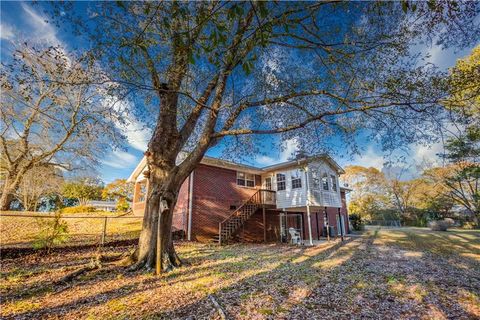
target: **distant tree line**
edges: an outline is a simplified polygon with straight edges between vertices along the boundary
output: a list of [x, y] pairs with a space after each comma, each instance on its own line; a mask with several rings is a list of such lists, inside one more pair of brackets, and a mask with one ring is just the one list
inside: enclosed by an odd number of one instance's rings
[[105, 185], [101, 179], [89, 177], [78, 177], [67, 179], [57, 170], [51, 167], [47, 166], [45, 167], [36, 167], [28, 172], [15, 192], [10, 209], [21, 211], [56, 211], [64, 208], [77, 206], [86, 207], [91, 200], [102, 200], [117, 201], [117, 211], [127, 211], [130, 206], [129, 204], [132, 200], [133, 187], [124, 179], [117, 179], [112, 182]]
[[456, 127], [456, 132], [450, 132], [444, 145], [445, 153], [437, 155], [445, 162], [443, 166], [429, 168], [424, 170], [419, 177], [408, 180], [402, 180], [400, 176], [394, 177], [389, 176], [372, 167], [351, 166], [346, 168], [344, 179], [353, 189], [349, 205], [350, 213], [355, 214], [366, 220], [400, 220], [404, 223], [419, 226], [425, 226], [429, 220], [437, 220], [445, 218], [453, 218], [471, 222], [478, 227], [480, 220], [480, 45], [473, 49], [471, 54], [463, 59], [459, 59], [454, 67], [449, 70], [449, 75], [447, 79], [450, 95], [442, 102], [445, 108], [451, 112], [452, 122]]
[[447, 165], [440, 167], [434, 167], [424, 170], [419, 177], [403, 181], [400, 176], [392, 177], [373, 167], [352, 166], [346, 167], [346, 174], [343, 178], [353, 189], [349, 204], [349, 212], [358, 216], [365, 222], [380, 220], [399, 220], [404, 224], [418, 226], [426, 226], [429, 221], [450, 218], [464, 222], [470, 223], [478, 227], [480, 219], [480, 169], [478, 162], [480, 139], [480, 129], [476, 127], [468, 127], [465, 134], [448, 140], [445, 147], [448, 153], [441, 156], [449, 161]]

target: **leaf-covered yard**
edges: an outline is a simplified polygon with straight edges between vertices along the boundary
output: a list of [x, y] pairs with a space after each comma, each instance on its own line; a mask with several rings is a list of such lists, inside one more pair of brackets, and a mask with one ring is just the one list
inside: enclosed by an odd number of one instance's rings
[[[401, 229], [370, 230], [343, 243], [334, 241], [311, 248], [302, 248], [282, 245], [242, 244], [221, 247], [202, 244], [178, 243], [179, 251], [187, 265], [159, 278], [144, 272], [127, 272], [126, 268], [113, 263], [102, 263], [102, 267], [83, 274], [67, 282], [58, 282], [62, 277], [88, 262], [97, 253], [89, 249], [56, 253], [47, 257], [34, 255], [2, 260], [1, 268], [1, 318], [120, 319], [129, 318], [192, 319], [219, 318], [218, 311], [208, 296], [212, 295], [226, 313], [228, 319], [334, 319], [357, 318], [472, 319], [480, 317], [480, 231], [466, 231], [432, 232], [425, 229], [405, 228]], [[102, 254], [109, 256], [132, 248], [110, 248]]]

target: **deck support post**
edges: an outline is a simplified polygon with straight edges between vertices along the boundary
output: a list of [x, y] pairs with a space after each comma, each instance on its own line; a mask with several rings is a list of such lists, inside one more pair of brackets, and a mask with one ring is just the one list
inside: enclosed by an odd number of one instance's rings
[[342, 209], [338, 208], [338, 213], [340, 225], [340, 228], [341, 240], [344, 241], [343, 225], [344, 221], [343, 223], [343, 218], [341, 214], [341, 210]]
[[267, 237], [266, 224], [266, 212], [265, 207], [264, 205], [262, 209], [263, 219], [263, 227], [264, 239], [264, 243], [268, 242], [267, 241]]
[[304, 168], [305, 172], [305, 178], [306, 196], [306, 200], [307, 220], [308, 224], [309, 240], [309, 245], [312, 246], [313, 246], [312, 231], [311, 219], [310, 206], [310, 191], [308, 177], [308, 167], [306, 167]]
[[328, 216], [327, 207], [324, 207], [325, 217], [325, 223], [326, 229], [327, 241], [330, 241], [329, 229], [329, 225]]

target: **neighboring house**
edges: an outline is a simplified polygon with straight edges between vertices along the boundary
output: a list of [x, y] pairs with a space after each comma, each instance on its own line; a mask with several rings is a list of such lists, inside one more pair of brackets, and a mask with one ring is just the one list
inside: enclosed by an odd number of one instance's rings
[[91, 206], [95, 208], [97, 210], [105, 211], [109, 211], [112, 212], [116, 210], [116, 205], [117, 205], [116, 201], [104, 201], [92, 200], [87, 202], [87, 206]]
[[[224, 242], [234, 239], [244, 241], [288, 241], [290, 227], [297, 229], [304, 240], [309, 240], [308, 213], [309, 209], [312, 239], [316, 240], [324, 235], [323, 228], [328, 216], [328, 224], [333, 227], [336, 235], [349, 233], [345, 194], [349, 189], [340, 187], [338, 177], [345, 172], [329, 155], [320, 155], [291, 161], [262, 168], [248, 166], [206, 156], [181, 186], [173, 218], [173, 226], [175, 230], [183, 230], [187, 240], [206, 241], [214, 240]], [[127, 180], [135, 183], [134, 197], [132, 207], [134, 214], [143, 215], [145, 207], [145, 197], [148, 185], [143, 173], [146, 169], [146, 160], [144, 157]]]

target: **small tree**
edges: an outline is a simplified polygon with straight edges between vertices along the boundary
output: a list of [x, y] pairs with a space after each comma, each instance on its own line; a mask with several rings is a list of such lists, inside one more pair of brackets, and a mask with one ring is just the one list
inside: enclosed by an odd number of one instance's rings
[[49, 254], [52, 248], [57, 245], [64, 243], [68, 240], [68, 227], [67, 222], [61, 219], [61, 214], [58, 210], [52, 218], [37, 218], [37, 223], [39, 228], [39, 232], [33, 245], [34, 249], [44, 249], [47, 254]]
[[360, 215], [358, 214], [350, 214], [349, 217], [351, 223], [354, 231], [359, 231], [363, 229], [363, 221]]
[[78, 200], [79, 205], [86, 206], [89, 200], [97, 200], [101, 199], [101, 194], [103, 187], [101, 181], [97, 179], [85, 177], [83, 178], [79, 178], [74, 181], [68, 182], [63, 185], [62, 191], [62, 195], [67, 198], [72, 198]]
[[130, 207], [129, 203], [127, 202], [125, 198], [121, 198], [117, 200], [116, 210], [122, 212], [126, 212]]

